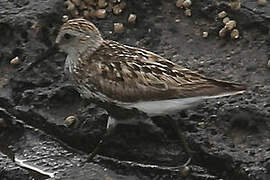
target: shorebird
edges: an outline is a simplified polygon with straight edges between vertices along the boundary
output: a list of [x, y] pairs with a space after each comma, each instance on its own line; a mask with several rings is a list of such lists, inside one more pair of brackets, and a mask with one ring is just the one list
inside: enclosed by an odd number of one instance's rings
[[[67, 55], [65, 62], [65, 71], [82, 97], [93, 100], [107, 110], [109, 114], [106, 137], [110, 135], [117, 124], [121, 123], [128, 124], [134, 124], [138, 122], [145, 121], [153, 116], [162, 115], [167, 115], [191, 107], [195, 103], [202, 100], [227, 96], [243, 93], [247, 86], [238, 83], [230, 82], [207, 77], [190, 70], [168, 60], [152, 52], [139, 48], [124, 45], [114, 41], [103, 39], [97, 27], [93, 23], [81, 18], [69, 20], [61, 26], [56, 42], [59, 46]], [[192, 154], [178, 126], [176, 129], [185, 151], [191, 158]], [[104, 139], [99, 142], [93, 153], [89, 154], [89, 159], [93, 158], [96, 154]], [[135, 118], [138, 114], [143, 115], [144, 118]]]

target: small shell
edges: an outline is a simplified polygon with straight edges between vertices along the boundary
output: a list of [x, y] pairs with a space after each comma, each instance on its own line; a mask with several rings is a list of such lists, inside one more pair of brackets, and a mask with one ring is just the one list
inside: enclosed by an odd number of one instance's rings
[[106, 7], [108, 3], [107, 4], [106, 0], [98, 0], [98, 7], [101, 8], [105, 8]]
[[16, 57], [11, 60], [10, 59], [10, 64], [15, 65], [17, 65], [21, 63], [21, 62], [18, 56]]
[[265, 6], [267, 4], [267, 0], [257, 0], [258, 5], [263, 6]]
[[227, 22], [225, 26], [225, 27], [227, 30], [231, 30], [236, 27], [236, 21], [232, 20], [231, 20]]
[[187, 166], [185, 166], [180, 169], [180, 174], [182, 177], [186, 177], [190, 175], [191, 171], [191, 169]]
[[73, 11], [75, 9], [75, 5], [70, 1], [69, 0], [64, 3], [67, 7], [68, 12], [69, 11]]
[[84, 1], [86, 4], [95, 6], [96, 4], [96, 0], [84, 0]]
[[189, 17], [193, 15], [192, 14], [191, 9], [186, 9], [184, 13], [185, 13], [185, 15]]
[[221, 37], [225, 37], [227, 32], [227, 30], [224, 26], [219, 32], [219, 36]]
[[120, 14], [123, 10], [125, 8], [126, 4], [125, 2], [121, 2], [120, 4], [113, 6], [113, 8], [112, 9], [114, 14], [116, 15]]
[[113, 13], [116, 15], [120, 14], [122, 12], [122, 8], [118, 5], [115, 6], [111, 9], [113, 9]]
[[78, 122], [78, 118], [75, 116], [69, 116], [65, 119], [64, 124], [68, 127], [70, 127], [76, 123], [77, 120]]
[[202, 121], [203, 122], [199, 122], [198, 125], [202, 127], [205, 127], [206, 123]]
[[125, 32], [124, 31], [124, 25], [121, 23], [114, 23], [114, 32], [119, 33]]
[[76, 6], [80, 6], [81, 2], [81, 0], [71, 0]]
[[203, 32], [202, 35], [203, 38], [207, 38], [209, 34], [208, 32]]
[[129, 23], [134, 24], [136, 20], [136, 15], [134, 14], [130, 14], [128, 20]]
[[106, 10], [104, 9], [99, 9], [95, 11], [95, 16], [100, 19], [104, 19], [105, 18], [107, 14], [106, 15]]
[[230, 21], [229, 17], [225, 17], [223, 20], [224, 25], [225, 24], [229, 22]]
[[184, 8], [183, 7], [184, 0], [177, 0], [176, 2], [176, 6], [180, 8]]
[[62, 18], [62, 22], [67, 22], [69, 18], [67, 15], [63, 15]]
[[220, 18], [221, 19], [226, 17], [227, 15], [228, 14], [224, 11], [223, 11], [219, 13], [218, 14], [218, 18]]
[[192, 4], [191, 0], [185, 0], [183, 3], [183, 7], [188, 8], [190, 8]]
[[229, 4], [232, 10], [239, 10], [241, 8], [241, 4], [240, 0], [234, 0], [229, 3]]
[[238, 39], [239, 37], [239, 30], [237, 29], [233, 29], [231, 32], [231, 39]]

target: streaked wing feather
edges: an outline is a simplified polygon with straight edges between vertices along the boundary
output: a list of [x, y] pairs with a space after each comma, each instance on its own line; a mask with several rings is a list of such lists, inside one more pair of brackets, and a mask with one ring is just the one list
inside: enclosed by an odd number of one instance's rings
[[102, 47], [89, 57], [89, 64], [85, 67], [94, 70], [90, 78], [88, 78], [89, 83], [95, 84], [99, 91], [100, 91], [112, 99], [125, 102], [148, 101], [191, 97], [200, 96], [206, 96], [217, 95], [220, 93], [241, 90], [236, 87], [241, 85], [208, 78], [178, 65], [151, 52], [144, 50], [122, 45], [112, 41], [106, 41]]

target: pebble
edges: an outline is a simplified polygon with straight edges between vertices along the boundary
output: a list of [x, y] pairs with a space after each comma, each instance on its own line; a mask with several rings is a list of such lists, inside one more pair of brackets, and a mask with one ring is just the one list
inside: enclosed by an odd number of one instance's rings
[[16, 57], [11, 60], [10, 59], [10, 64], [15, 65], [17, 65], [21, 63], [21, 62], [18, 56]]
[[67, 22], [69, 18], [68, 17], [67, 15], [63, 15], [62, 18], [62, 22]]
[[231, 38], [234, 39], [238, 39], [239, 37], [239, 30], [237, 29], [233, 29], [231, 32]]
[[221, 37], [225, 37], [227, 32], [227, 30], [224, 26], [219, 32], [219, 36]]
[[134, 24], [136, 20], [136, 15], [134, 14], [130, 14], [128, 20], [129, 23]]
[[125, 32], [124, 31], [124, 25], [121, 23], [114, 23], [114, 32], [119, 33]]
[[192, 4], [191, 0], [185, 0], [183, 3], [183, 7], [188, 8], [190, 8]]
[[223, 11], [218, 14], [218, 18], [220, 18], [221, 19], [226, 17], [227, 15], [228, 14], [224, 11]]
[[104, 9], [98, 9], [97, 11], [96, 9], [95, 16], [99, 19], [104, 19], [106, 16], [106, 10]]
[[189, 17], [193, 15], [192, 14], [191, 9], [186, 9], [185, 11], [185, 15]]
[[209, 34], [208, 32], [203, 32], [202, 35], [203, 38], [207, 38]]
[[232, 20], [231, 20], [227, 22], [225, 26], [226, 29], [230, 31], [231, 30], [236, 27], [236, 21]]
[[67, 127], [71, 127], [75, 122], [76, 124], [77, 119], [78, 121], [77, 117], [72, 115], [73, 116], [69, 116], [65, 119], [64, 123]]
[[176, 2], [176, 6], [180, 8], [184, 7], [183, 6], [184, 0], [177, 0]]
[[229, 17], [225, 17], [223, 20], [224, 25], [225, 24], [229, 22], [230, 21]]

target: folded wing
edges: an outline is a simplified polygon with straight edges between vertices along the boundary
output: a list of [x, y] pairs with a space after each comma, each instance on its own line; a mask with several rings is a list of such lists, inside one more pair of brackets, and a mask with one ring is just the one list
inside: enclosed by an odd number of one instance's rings
[[[235, 93], [243, 91], [246, 87], [240, 84], [208, 78], [204, 76], [180, 66], [151, 52], [144, 50], [122, 45], [118, 47], [118, 43], [110, 41], [94, 54], [90, 58], [94, 61], [89, 61], [89, 65], [87, 65], [88, 71], [95, 70], [88, 82], [93, 84], [104, 94], [110, 98], [113, 99], [124, 102], [149, 101], [172, 99], [186, 98], [202, 96], [218, 96], [235, 94]], [[102, 56], [99, 54], [106, 52], [108, 59], [104, 58], [104, 53]], [[103, 60], [99, 58], [103, 56]]]

